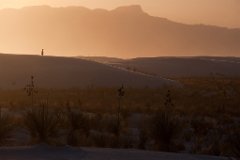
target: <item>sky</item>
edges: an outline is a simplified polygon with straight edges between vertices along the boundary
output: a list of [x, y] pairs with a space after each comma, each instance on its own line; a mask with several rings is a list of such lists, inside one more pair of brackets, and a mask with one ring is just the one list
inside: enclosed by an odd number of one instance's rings
[[70, 6], [75, 5], [84, 6], [92, 9], [97, 8], [102, 8], [110, 10], [120, 6], [128, 5], [137, 4], [141, 5], [144, 10], [151, 15], [156, 16], [162, 17], [170, 19], [174, 21], [191, 24], [207, 24], [214, 25], [223, 26], [231, 28], [240, 28], [240, 0], [0, 0], [0, 8], [20, 8], [26, 6], [40, 5], [61, 6]]

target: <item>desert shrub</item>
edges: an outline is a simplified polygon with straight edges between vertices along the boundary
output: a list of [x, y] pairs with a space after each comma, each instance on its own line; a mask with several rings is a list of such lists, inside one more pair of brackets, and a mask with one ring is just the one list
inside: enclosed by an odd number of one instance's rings
[[164, 111], [157, 113], [154, 117], [153, 115], [152, 123], [151, 132], [152, 130], [152, 135], [155, 141], [155, 143], [158, 149], [162, 151], [174, 151], [175, 149], [176, 144], [174, 140], [176, 140], [177, 137], [180, 136], [180, 125], [181, 125], [177, 119], [169, 112], [165, 111]]
[[138, 148], [141, 149], [145, 150], [146, 148], [146, 144], [148, 140], [148, 133], [145, 127], [141, 127], [140, 130], [139, 137], [139, 141]]
[[92, 141], [92, 145], [96, 147], [113, 148], [115, 148], [119, 147], [119, 138], [113, 134], [111, 134], [104, 132], [99, 132], [93, 131], [90, 133], [90, 137], [89, 137]]
[[10, 115], [5, 114], [2, 114], [2, 110], [0, 107], [0, 145], [1, 145], [5, 144], [6, 140], [11, 137], [11, 133], [13, 129], [13, 125], [9, 116]]
[[83, 114], [79, 109], [74, 110], [69, 107], [67, 109], [67, 123], [68, 128], [67, 143], [70, 145], [76, 146], [79, 145], [80, 141], [81, 141], [81, 137], [80, 136], [88, 138], [89, 134], [90, 127], [89, 120], [88, 116]]
[[213, 129], [215, 130], [210, 130], [208, 134], [203, 139], [202, 146], [201, 150], [197, 151], [202, 154], [203, 154], [219, 156], [222, 154], [222, 151], [225, 145], [225, 143], [221, 134], [219, 134], [219, 130], [217, 129]]
[[197, 117], [195, 116], [191, 118], [190, 123], [190, 127], [192, 131], [192, 138], [193, 142], [191, 150], [192, 153], [205, 154], [213, 154], [215, 155], [220, 154], [220, 149], [218, 144], [216, 140], [215, 142], [215, 137], [217, 137], [221, 138], [219, 132], [216, 132], [214, 128], [215, 127], [216, 127], [212, 121], [206, 117], [199, 116]]
[[119, 138], [120, 139], [119, 142], [119, 146], [121, 146], [121, 148], [134, 148], [135, 144], [134, 146], [136, 139], [135, 141], [136, 137], [134, 137], [134, 134], [129, 130], [127, 130], [123, 132]]
[[236, 129], [229, 137], [230, 145], [231, 150], [234, 156], [240, 159], [240, 129]]
[[138, 134], [139, 132], [138, 139], [139, 139], [137, 144], [137, 148], [144, 150], [148, 148], [149, 147], [148, 144], [149, 141], [151, 136], [151, 130], [149, 130], [149, 126], [153, 125], [152, 124], [152, 117], [148, 115], [143, 115], [141, 118], [140, 123], [138, 127]]
[[202, 136], [206, 135], [209, 131], [209, 129], [213, 128], [213, 124], [212, 126], [211, 122], [209, 122], [203, 117], [194, 117], [191, 121], [191, 127], [192, 127], [194, 131], [194, 135], [198, 136]]
[[198, 154], [201, 153], [203, 146], [204, 141], [203, 137], [194, 137], [193, 142], [191, 143], [193, 143], [191, 147], [190, 152], [195, 154], [198, 153]]
[[46, 143], [50, 144], [55, 142], [53, 141], [58, 137], [59, 131], [59, 129], [62, 123], [62, 113], [60, 109], [54, 109], [50, 110], [48, 106], [44, 103], [39, 106], [32, 108], [26, 110], [23, 116], [24, 120], [24, 124], [27, 130], [30, 132], [33, 144], [34, 143]]
[[[101, 121], [98, 122], [101, 127], [101, 131], [100, 129], [99, 131], [107, 132], [111, 134], [113, 134], [117, 136], [121, 136], [120, 135], [123, 130], [124, 126], [124, 122], [125, 122], [122, 116], [119, 117], [119, 121], [116, 120], [118, 119], [117, 115], [111, 114], [103, 114], [102, 117]], [[127, 125], [126, 123], [125, 125]]]
[[185, 122], [189, 124], [186, 125], [186, 127], [183, 131], [183, 139], [187, 142], [191, 142], [191, 140], [192, 140], [194, 135], [194, 131], [191, 127], [189, 123], [190, 122]]
[[117, 121], [116, 122], [116, 117], [114, 116], [111, 118], [106, 119], [103, 121], [103, 125], [106, 127], [104, 127], [106, 132], [108, 132], [116, 135], [120, 134], [121, 122], [119, 125]]
[[99, 131], [102, 131], [103, 129], [102, 123], [103, 119], [103, 114], [96, 113], [92, 113], [92, 115], [90, 119], [91, 129]]

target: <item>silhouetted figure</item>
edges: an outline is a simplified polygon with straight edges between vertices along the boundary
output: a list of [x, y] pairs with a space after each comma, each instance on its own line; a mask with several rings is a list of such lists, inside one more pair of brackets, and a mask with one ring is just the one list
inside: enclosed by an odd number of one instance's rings
[[41, 56], [44, 56], [44, 49], [42, 49], [41, 54]]

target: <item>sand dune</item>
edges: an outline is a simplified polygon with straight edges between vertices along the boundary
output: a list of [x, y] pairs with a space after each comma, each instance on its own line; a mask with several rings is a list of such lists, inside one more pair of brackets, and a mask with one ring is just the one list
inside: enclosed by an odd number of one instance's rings
[[153, 87], [171, 84], [172, 82], [165, 79], [161, 79], [147, 76], [127, 71], [112, 67], [99, 63], [91, 61], [75, 58], [53, 57], [30, 56], [22, 55], [7, 55], [1, 54], [0, 57], [0, 88], [22, 88], [29, 82], [31, 74], [35, 77], [37, 86], [40, 87], [60, 88], [83, 87], [96, 86], [109, 87], [120, 86], [123, 84], [127, 86], [138, 87], [144, 87], [146, 86]]
[[227, 158], [210, 156], [201, 156], [186, 154], [167, 153], [159, 152], [142, 151], [136, 150], [113, 149], [107, 149], [87, 148], [83, 148], [61, 147], [52, 147], [45, 145], [36, 145], [38, 146], [26, 147], [4, 148], [0, 148], [0, 158], [6, 160], [63, 160], [147, 160], [145, 159], [152, 160], [177, 160], [181, 159], [188, 160], [227, 160]]
[[112, 58], [102, 57], [103, 58], [87, 57], [90, 59], [98, 61], [104, 63], [106, 63], [120, 67], [126, 68], [154, 75], [166, 77], [191, 77], [191, 76], [195, 77], [202, 76], [200, 77], [218, 75], [224, 76], [239, 77], [240, 75], [240, 58], [236, 57], [164, 57], [142, 58], [138, 58], [126, 60], [121, 59], [117, 60], [116, 59], [112, 60]]

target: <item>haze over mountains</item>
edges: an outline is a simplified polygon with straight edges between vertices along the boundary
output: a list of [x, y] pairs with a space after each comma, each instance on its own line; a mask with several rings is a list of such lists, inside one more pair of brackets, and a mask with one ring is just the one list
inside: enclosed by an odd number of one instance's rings
[[109, 11], [101, 9], [92, 10], [82, 7], [53, 8], [46, 6], [37, 6], [35, 7], [26, 7], [22, 9], [5, 9], [0, 11], [0, 46], [1, 52], [38, 54], [42, 48], [45, 48], [49, 54], [64, 55], [82, 55], [86, 56], [90, 55], [99, 56], [124, 57], [142, 57], [172, 55], [176, 56], [181, 55], [201, 55], [236, 56], [240, 56], [240, 29], [231, 29], [214, 26], [200, 25], [187, 25], [173, 22], [164, 18], [150, 16], [142, 10], [140, 6], [132, 6], [120, 7], [114, 10]]

